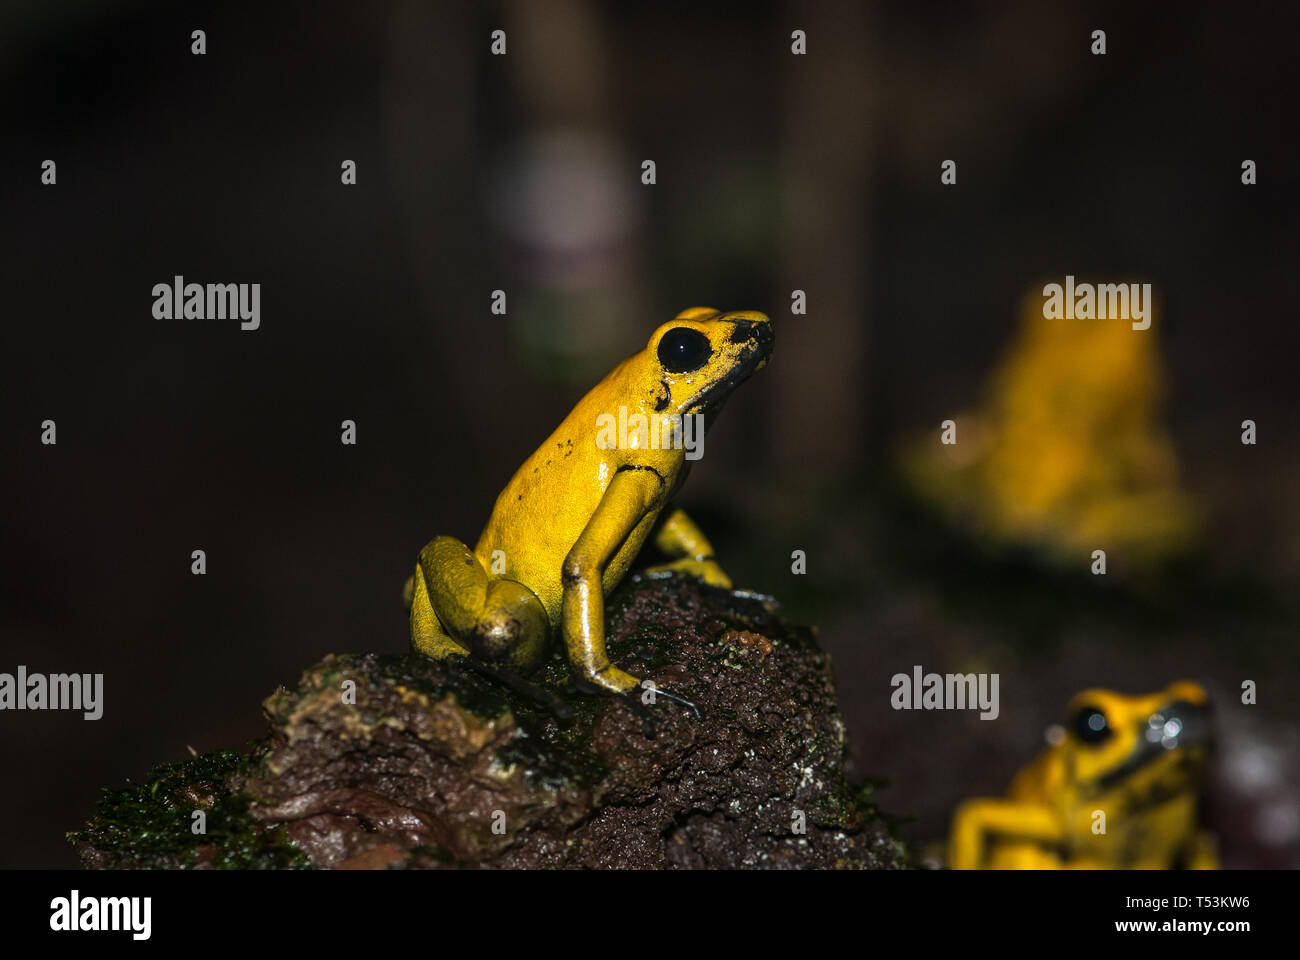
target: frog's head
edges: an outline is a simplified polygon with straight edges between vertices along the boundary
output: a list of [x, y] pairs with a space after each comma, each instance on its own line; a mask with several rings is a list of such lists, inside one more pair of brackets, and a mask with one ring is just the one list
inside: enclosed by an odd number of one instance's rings
[[1063, 753], [1064, 774], [1086, 796], [1115, 792], [1153, 798], [1174, 794], [1188, 787], [1203, 769], [1211, 743], [1210, 703], [1203, 687], [1184, 680], [1151, 695], [1129, 696], [1098, 688], [1083, 691], [1070, 702], [1064, 735], [1056, 748]]
[[767, 316], [757, 311], [720, 312], [711, 308], [697, 307], [686, 310], [654, 332], [642, 356], [652, 368], [644, 374], [658, 381], [653, 406], [656, 411], [683, 415], [703, 413], [710, 421], [733, 390], [768, 362], [774, 343], [773, 325]]

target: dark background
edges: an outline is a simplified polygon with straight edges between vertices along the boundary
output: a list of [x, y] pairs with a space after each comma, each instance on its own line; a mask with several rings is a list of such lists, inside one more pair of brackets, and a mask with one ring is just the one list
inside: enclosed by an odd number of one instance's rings
[[[508, 476], [606, 369], [687, 305], [765, 309], [779, 324], [774, 362], [731, 400], [684, 495], [737, 584], [781, 596], [793, 618], [818, 623], [833, 660], [859, 773], [890, 781], [878, 796], [918, 846], [941, 836], [957, 799], [1001, 791], [1073, 693], [1093, 684], [1146, 693], [1184, 675], [1208, 685], [1220, 701], [1221, 747], [1206, 809], [1230, 866], [1300, 866], [1300, 731], [1295, 704], [1300, 465], [1296, 442], [1296, 8], [1285, 5], [778, 3], [365, 3], [81, 2], [0, 8], [0, 260], [4, 275], [0, 670], [105, 673], [104, 719], [57, 712], [0, 714], [0, 866], [73, 866], [63, 835], [86, 818], [98, 791], [196, 750], [238, 746], [262, 732], [258, 701], [328, 651], [402, 650], [408, 641], [399, 590], [421, 544], [439, 532], [473, 541]], [[1098, 584], [995, 561], [899, 506], [888, 477], [895, 444], [971, 404], [1016, 326], [1019, 300], [1042, 276], [1151, 277], [1165, 306], [1157, 324], [1168, 387], [1166, 420], [1211, 531], [1193, 565], [1154, 592], [1126, 588], [1122, 569]], [[1002, 718], [891, 711], [889, 677], [918, 663], [941, 672], [976, 663], [1001, 674]], [[242, 333], [237, 321], [153, 320], [151, 288], [178, 273], [195, 282], [261, 282], [262, 329]], [[1242, 679], [1259, 682], [1259, 706], [1237, 704]], [[494, 28], [508, 31], [508, 56], [487, 55]], [[958, 160], [958, 186], [940, 186], [939, 163]], [[1245, 417], [1260, 423], [1257, 447], [1238, 443]], [[789, 54], [793, 28], [808, 31], [809, 55]], [[790, 575], [793, 548], [809, 552], [807, 577]], [[808, 316], [789, 315], [794, 288], [808, 291]], [[358, 446], [339, 444], [342, 419], [358, 422]], [[1107, 30], [1108, 55], [1088, 54], [1094, 28]], [[57, 420], [58, 446], [39, 444], [43, 419]], [[42, 160], [58, 162], [58, 186], [40, 185]], [[1259, 185], [1240, 185], [1244, 158], [1258, 162]], [[657, 161], [658, 184], [639, 184], [641, 160]], [[190, 552], [207, 551], [208, 575], [190, 575]], [[508, 292], [508, 317], [488, 312], [496, 288]], [[207, 30], [207, 55], [189, 53], [194, 28]], [[358, 185], [340, 185], [344, 159], [357, 161]]]

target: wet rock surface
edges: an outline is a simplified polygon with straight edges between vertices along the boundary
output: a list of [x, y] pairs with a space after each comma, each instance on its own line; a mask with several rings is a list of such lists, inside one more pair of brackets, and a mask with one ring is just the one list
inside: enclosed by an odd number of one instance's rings
[[[830, 663], [808, 630], [786, 625], [772, 602], [678, 579], [633, 579], [612, 596], [607, 610], [610, 655], [620, 666], [695, 707], [658, 695], [650, 704], [575, 692], [559, 655], [532, 681], [565, 707], [561, 710], [463, 664], [442, 664], [414, 655], [329, 655], [304, 673], [296, 690], [281, 689], [264, 701], [271, 735], [245, 756], [224, 751], [154, 772], [147, 785], [105, 794], [94, 820], [70, 838], [89, 867], [306, 867], [375, 869], [474, 866], [497, 868], [888, 868], [902, 866], [902, 854], [865, 786], [853, 786], [844, 773], [847, 744], [832, 685]], [[196, 837], [190, 828], [194, 809], [205, 809], [221, 830]]]

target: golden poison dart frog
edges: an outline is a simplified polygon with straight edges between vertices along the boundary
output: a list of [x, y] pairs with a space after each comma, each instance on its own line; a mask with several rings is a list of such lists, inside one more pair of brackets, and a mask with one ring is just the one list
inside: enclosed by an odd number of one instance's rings
[[436, 659], [465, 657], [523, 675], [541, 664], [553, 635], [562, 639], [574, 678], [601, 690], [625, 694], [641, 681], [611, 663], [605, 645], [604, 598], [623, 578], [648, 538], [672, 561], [649, 569], [650, 574], [686, 573], [727, 589], [732, 583], [715, 561], [710, 543], [685, 513], [668, 505], [688, 474], [692, 436], [697, 442], [730, 393], [769, 360], [774, 340], [770, 319], [753, 311], [728, 313], [692, 307], [655, 331], [645, 349], [619, 364], [581, 400], [539, 449], [519, 468], [500, 495], [474, 549], [452, 537], [437, 537], [424, 547], [406, 589], [413, 649]]
[[1196, 683], [1178, 682], [1155, 694], [1132, 697], [1101, 689], [1086, 690], [1071, 700], [1066, 728], [1052, 728], [1051, 745], [1015, 776], [1005, 798], [968, 800], [955, 812], [949, 840], [948, 866], [955, 869], [1134, 868], [1159, 869], [1214, 869], [1218, 865], [1212, 837], [1197, 828], [1197, 784], [1205, 768], [1210, 745], [1210, 706], [1205, 691]]
[[1188, 549], [1195, 539], [1198, 525], [1196, 505], [1180, 483], [1177, 452], [1160, 413], [1165, 384], [1156, 329], [1133, 330], [1129, 321], [1044, 317], [1043, 297], [1033, 290], [1021, 306], [1021, 327], [986, 383], [986, 398], [979, 408], [955, 414], [950, 435], [930, 433], [904, 447], [901, 464], [912, 488], [940, 513], [981, 539], [1025, 546], [1070, 566], [1099, 548], [1123, 555], [1127, 568], [1156, 566]]

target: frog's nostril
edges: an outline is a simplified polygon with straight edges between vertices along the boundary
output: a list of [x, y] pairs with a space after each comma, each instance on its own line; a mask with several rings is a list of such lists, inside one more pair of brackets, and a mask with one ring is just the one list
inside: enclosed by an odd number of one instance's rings
[[774, 332], [770, 323], [756, 323], [752, 328], [751, 336], [756, 345], [758, 352], [765, 355], [770, 354], [774, 343]]
[[730, 338], [731, 343], [745, 343], [757, 341], [761, 346], [769, 344], [773, 341], [774, 337], [770, 322], [751, 322], [747, 321], [736, 325]]

